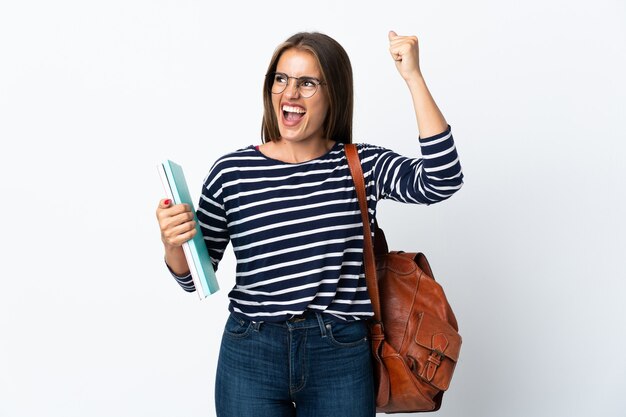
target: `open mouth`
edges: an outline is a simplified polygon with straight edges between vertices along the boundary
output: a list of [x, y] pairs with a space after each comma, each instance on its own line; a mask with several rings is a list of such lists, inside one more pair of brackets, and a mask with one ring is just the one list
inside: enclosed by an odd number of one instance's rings
[[289, 122], [296, 122], [303, 118], [306, 112], [306, 110], [300, 107], [287, 105], [283, 105], [282, 110], [284, 119]]

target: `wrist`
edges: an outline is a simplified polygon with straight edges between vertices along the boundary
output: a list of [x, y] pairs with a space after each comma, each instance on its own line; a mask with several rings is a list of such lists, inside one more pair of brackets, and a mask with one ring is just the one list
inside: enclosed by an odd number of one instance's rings
[[406, 78], [405, 81], [411, 91], [412, 92], [424, 89], [426, 86], [425, 80], [420, 72], [418, 72]]
[[178, 252], [182, 251], [182, 245], [173, 245], [163, 241], [164, 250], [166, 254], [175, 254]]
[[185, 276], [189, 274], [189, 269], [184, 252], [181, 246], [171, 246], [165, 245], [165, 262], [171, 272], [180, 277]]

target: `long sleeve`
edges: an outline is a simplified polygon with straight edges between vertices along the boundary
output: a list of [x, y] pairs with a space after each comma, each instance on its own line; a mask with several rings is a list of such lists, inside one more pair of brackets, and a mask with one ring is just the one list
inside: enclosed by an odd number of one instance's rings
[[430, 205], [445, 200], [461, 188], [463, 183], [463, 174], [449, 125], [447, 130], [435, 136], [418, 139], [421, 147], [422, 158], [407, 158], [387, 149], [379, 148], [379, 153], [373, 161], [372, 173], [376, 189], [377, 200], [388, 198], [400, 202]]
[[187, 292], [194, 292], [195, 290], [195, 286], [193, 282], [192, 277], [190, 273], [186, 275], [182, 276], [175, 274], [171, 269], [166, 262], [166, 265], [171, 274], [179, 285], [181, 286], [181, 288]]
[[196, 214], [203, 237], [209, 253], [214, 270], [217, 270], [219, 263], [223, 256], [226, 247], [230, 239], [227, 227], [227, 222], [223, 199], [221, 174], [222, 166], [218, 160], [209, 173], [205, 180]]

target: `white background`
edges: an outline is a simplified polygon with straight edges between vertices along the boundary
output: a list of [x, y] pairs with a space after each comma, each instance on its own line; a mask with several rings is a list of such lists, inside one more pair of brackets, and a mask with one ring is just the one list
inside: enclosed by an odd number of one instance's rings
[[0, 416], [213, 416], [214, 373], [223, 323], [227, 314], [227, 292], [233, 284], [234, 258], [229, 248], [217, 274], [223, 290], [203, 302], [179, 288], [165, 269], [154, 208], [163, 194], [155, 165], [167, 157], [183, 165], [195, 200], [211, 163], [223, 154], [260, 141], [262, 79], [275, 45], [299, 30], [319, 30], [339, 40], [351, 57], [355, 75], [355, 141], [379, 144], [409, 156], [419, 155], [416, 126], [409, 94], [388, 53], [387, 30], [420, 37], [422, 73], [453, 130], [466, 177], [464, 189], [445, 203], [428, 207], [382, 202], [378, 214], [393, 249], [425, 251], [456, 312], [464, 342], [459, 363], [439, 416], [546, 416], [625, 416], [626, 377], [625, 194], [624, 184], [626, 7], [624, 1], [474, 1], [300, 2], [118, 1], [23, 1], [0, 4], [1, 275], [0, 302]]

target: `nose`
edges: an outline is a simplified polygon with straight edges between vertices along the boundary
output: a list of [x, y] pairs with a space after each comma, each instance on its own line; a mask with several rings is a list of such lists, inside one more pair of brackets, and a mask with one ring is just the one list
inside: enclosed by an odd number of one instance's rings
[[299, 96], [299, 89], [298, 80], [296, 79], [290, 78], [289, 80], [288, 78], [288, 83], [286, 88], [284, 92], [285, 95], [292, 98], [298, 98]]

